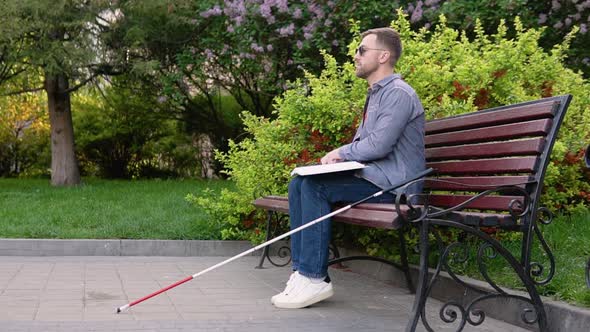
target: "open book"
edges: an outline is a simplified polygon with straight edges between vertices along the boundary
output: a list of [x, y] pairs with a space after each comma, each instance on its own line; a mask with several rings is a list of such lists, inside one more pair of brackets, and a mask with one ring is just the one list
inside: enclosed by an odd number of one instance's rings
[[297, 167], [291, 172], [291, 176], [298, 175], [302, 176], [320, 174], [338, 172], [360, 169], [366, 167], [364, 164], [359, 163], [355, 161], [348, 161], [346, 162], [342, 162], [330, 164], [320, 165], [314, 165]]

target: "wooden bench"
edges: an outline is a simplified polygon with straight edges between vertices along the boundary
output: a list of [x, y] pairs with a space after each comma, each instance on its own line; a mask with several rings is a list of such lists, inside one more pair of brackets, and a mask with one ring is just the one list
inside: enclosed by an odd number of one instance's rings
[[[414, 290], [410, 276], [403, 233], [412, 227], [418, 228], [420, 256], [418, 284], [411, 318], [407, 326], [407, 331], [414, 331], [420, 318], [427, 330], [432, 330], [424, 312], [426, 301], [441, 271], [445, 270], [454, 280], [469, 288], [454, 271], [452, 261], [465, 255], [470, 248], [463, 246], [467, 236], [476, 246], [474, 257], [483, 277], [494, 290], [492, 294], [475, 289], [480, 295], [466, 303], [450, 301], [443, 305], [440, 314], [442, 321], [457, 323], [461, 331], [466, 324], [479, 325], [485, 318], [482, 302], [491, 297], [503, 297], [525, 301], [521, 318], [526, 325], [537, 323], [541, 332], [547, 329], [546, 313], [535, 286], [548, 283], [552, 279], [555, 268], [554, 258], [538, 227], [539, 223], [548, 224], [553, 219], [549, 210], [539, 206], [543, 180], [557, 133], [571, 99], [570, 94], [428, 121], [425, 132], [427, 166], [435, 170], [434, 176], [424, 178], [424, 192], [418, 195], [406, 195], [406, 200], [415, 204], [361, 204], [333, 218], [334, 222], [342, 222], [376, 228], [399, 230], [400, 262], [390, 262], [376, 257], [364, 258], [386, 262], [402, 270], [405, 274], [409, 289]], [[495, 257], [503, 258], [521, 281], [529, 297], [517, 296], [498, 286], [489, 276], [486, 269], [487, 260]], [[255, 200], [254, 206], [268, 211], [268, 224], [275, 223], [281, 214], [288, 213], [288, 201], [285, 197], [268, 196]], [[500, 230], [518, 232], [522, 239], [520, 251], [517, 258], [497, 240], [488, 234]], [[439, 258], [432, 280], [428, 277], [429, 237], [436, 239]], [[538, 241], [548, 259], [549, 269], [530, 258], [534, 239]], [[451, 228], [460, 231], [461, 241], [449, 244], [443, 242], [440, 230], [447, 231]], [[337, 257], [331, 263], [352, 259]]]

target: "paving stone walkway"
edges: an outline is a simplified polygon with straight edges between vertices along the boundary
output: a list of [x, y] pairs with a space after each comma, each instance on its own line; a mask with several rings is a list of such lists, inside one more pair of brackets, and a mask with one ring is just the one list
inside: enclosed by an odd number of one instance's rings
[[[137, 305], [120, 314], [115, 313], [116, 308], [144, 296], [222, 261], [224, 257], [108, 257], [100, 256], [34, 257], [0, 256], [0, 331], [288, 331], [404, 331], [414, 296], [407, 291], [349, 271], [331, 269], [330, 274], [334, 283], [335, 295], [330, 299], [306, 309], [292, 310], [276, 309], [270, 302], [270, 297], [281, 290], [290, 272], [288, 267], [278, 268], [253, 269], [259, 259], [255, 257], [244, 257]], [[526, 331], [488, 317], [480, 327], [467, 327], [464, 331]], [[430, 308], [432, 326], [437, 330], [452, 331], [453, 327], [437, 320], [439, 306]]]

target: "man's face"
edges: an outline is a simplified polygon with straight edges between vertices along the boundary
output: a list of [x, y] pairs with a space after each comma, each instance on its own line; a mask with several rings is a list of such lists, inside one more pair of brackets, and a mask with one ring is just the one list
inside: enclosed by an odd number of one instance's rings
[[356, 76], [360, 78], [366, 79], [372, 75], [379, 67], [380, 63], [379, 58], [385, 50], [382, 46], [377, 43], [377, 35], [371, 34], [363, 38], [357, 51], [354, 57], [356, 71]]

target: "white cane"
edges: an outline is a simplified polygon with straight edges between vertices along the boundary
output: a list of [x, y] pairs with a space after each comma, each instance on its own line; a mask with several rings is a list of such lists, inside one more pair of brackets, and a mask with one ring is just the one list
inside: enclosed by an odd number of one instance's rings
[[409, 179], [407, 179], [360, 200], [332, 212], [316, 219], [290, 231], [239, 254], [219, 263], [197, 273], [187, 277], [155, 292], [139, 299], [117, 308], [117, 314], [131, 307], [155, 296], [159, 294], [182, 284], [233, 261], [265, 247], [280, 240], [338, 214], [348, 210], [355, 206], [373, 198], [380, 196], [385, 193], [403, 186], [427, 175], [434, 170], [430, 168]]

